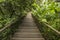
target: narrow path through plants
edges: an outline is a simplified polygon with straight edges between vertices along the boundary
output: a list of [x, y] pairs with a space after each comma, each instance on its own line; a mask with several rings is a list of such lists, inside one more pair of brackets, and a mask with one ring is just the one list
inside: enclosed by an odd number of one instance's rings
[[17, 29], [17, 31], [14, 35], [12, 39], [13, 40], [44, 40], [44, 39], [41, 34], [39, 30], [34, 22], [33, 18], [32, 17], [31, 13], [28, 13], [26, 17], [24, 19], [22, 23], [19, 27], [19, 29]]

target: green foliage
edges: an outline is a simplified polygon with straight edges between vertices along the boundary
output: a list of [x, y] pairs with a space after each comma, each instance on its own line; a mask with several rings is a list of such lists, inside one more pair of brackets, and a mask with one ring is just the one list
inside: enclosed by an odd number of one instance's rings
[[0, 2], [6, 1], [4, 0], [0, 0]]
[[[59, 31], [60, 31], [60, 6], [59, 3], [52, 1], [51, 2], [48, 2], [48, 0], [43, 3], [41, 2], [41, 4], [37, 4], [37, 3], [35, 3], [33, 4], [34, 8], [32, 9], [32, 14], [38, 21], [42, 25], [40, 22], [46, 23]], [[55, 38], [56, 37], [56, 34], [53, 33], [54, 31], [50, 29], [49, 31], [49, 28], [46, 27], [46, 26], [43, 25], [42, 28], [41, 28], [43, 32], [43, 33], [46, 33], [44, 34], [45, 36], [47, 36], [47, 38], [46, 39], [48, 39], [48, 40], [59, 40], [59, 37]], [[45, 35], [45, 34], [47, 34], [47, 35]], [[47, 28], [47, 30], [46, 29]], [[47, 30], [48, 30], [48, 31]], [[48, 36], [47, 35], [48, 35]], [[51, 37], [52, 37], [52, 38]], [[49, 39], [48, 39], [49, 38]]]
[[[60, 21], [57, 21], [56, 19], [60, 20], [60, 13], [59, 13], [60, 11], [57, 10], [60, 10], [59, 7], [60, 5], [58, 5], [58, 3], [55, 2], [50, 2], [49, 5], [48, 2], [41, 5], [39, 6], [39, 5], [35, 3], [33, 5], [34, 6], [34, 9], [33, 9], [33, 14], [38, 20], [48, 23], [49, 25], [51, 25], [52, 27], [56, 27], [56, 30], [58, 26], [60, 28], [59, 25], [56, 24], [58, 22], [58, 24], [60, 24]], [[53, 24], [54, 26], [52, 26]], [[36, 9], [34, 10], [34, 9]], [[58, 30], [60, 30], [58, 29]], [[55, 24], [55, 25], [54, 24]]]
[[[32, 4], [33, 4], [34, 0], [0, 0], [0, 30], [7, 26], [10, 25], [11, 27], [8, 27], [6, 29], [2, 30], [2, 32], [0, 32], [0, 40], [11, 40], [9, 39], [11, 34], [13, 34], [15, 31], [17, 27], [16, 26], [18, 26], [18, 23], [14, 23], [15, 22], [19, 20], [19, 23], [23, 17], [27, 14], [28, 10], [30, 11], [32, 7]], [[13, 26], [13, 24], [15, 25]], [[11, 24], [12, 24], [12, 27]], [[12, 23], [13, 23], [13, 24]]]
[[[0, 0], [0, 28], [4, 27], [6, 24], [12, 20], [17, 19], [17, 18], [22, 16], [22, 17], [26, 15], [26, 13], [28, 10], [29, 8], [30, 10], [32, 6], [30, 5], [35, 1], [31, 0], [30, 1], [28, 0]], [[24, 14], [24, 12], [25, 12], [25, 13]]]

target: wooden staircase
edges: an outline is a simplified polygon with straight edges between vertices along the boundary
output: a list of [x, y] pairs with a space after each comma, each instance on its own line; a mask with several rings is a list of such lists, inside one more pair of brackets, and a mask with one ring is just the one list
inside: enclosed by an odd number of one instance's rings
[[33, 17], [32, 19], [31, 13], [28, 13], [26, 17], [24, 18], [23, 23], [19, 26], [19, 30], [18, 28], [17, 31], [14, 35], [11, 40], [44, 40], [44, 39], [41, 34], [39, 30], [34, 22]]

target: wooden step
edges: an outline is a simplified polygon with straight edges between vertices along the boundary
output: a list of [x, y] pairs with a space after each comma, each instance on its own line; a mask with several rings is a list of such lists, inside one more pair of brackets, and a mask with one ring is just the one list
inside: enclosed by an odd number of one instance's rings
[[32, 27], [30, 26], [34, 27], [36, 25], [27, 25], [23, 24], [20, 26], [23, 26]]
[[27, 24], [24, 23], [22, 25], [21, 23], [21, 27], [23, 25], [27, 25], [25, 26], [30, 25], [36, 26], [37, 25], [30, 23], [32, 24], [27, 23], [29, 24], [25, 23]]
[[39, 30], [37, 29], [17, 29], [17, 31], [24, 32], [36, 32], [34, 31], [39, 32]]
[[19, 34], [40, 34], [40, 31], [39, 33], [35, 33], [27, 32], [22, 32], [18, 33], [14, 33], [18, 35]]
[[19, 29], [37, 29], [37, 27], [19, 27]]
[[34, 31], [34, 32], [32, 31], [28, 32], [30, 31], [26, 32], [28, 31], [23, 32], [21, 31], [22, 32], [18, 31], [15, 33], [41, 33], [38, 31]]
[[20, 34], [22, 33], [18, 34], [18, 33], [14, 35], [14, 37], [19, 38], [42, 38], [42, 35], [40, 34], [27, 34], [29, 33], [25, 34]]
[[22, 25], [20, 26], [18, 27], [35, 27], [37, 26], [29, 25]]
[[11, 40], [44, 40], [44, 38], [14, 38]]

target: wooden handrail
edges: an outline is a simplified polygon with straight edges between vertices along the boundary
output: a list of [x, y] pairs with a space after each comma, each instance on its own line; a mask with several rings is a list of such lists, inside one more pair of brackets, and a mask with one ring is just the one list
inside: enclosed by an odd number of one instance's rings
[[60, 31], [57, 30], [51, 26], [47, 24], [48, 22], [44, 22], [40, 20], [37, 20], [45, 24], [46, 25], [48, 26], [46, 27], [48, 27], [54, 31], [58, 34], [60, 35]]
[[60, 31], [57, 30], [51, 26], [45, 23], [44, 24], [46, 25], [51, 29], [60, 35]]
[[[38, 20], [40, 24], [40, 22], [41, 22], [45, 24], [46, 25], [48, 26], [46, 27], [48, 27], [54, 31], [58, 34], [60, 35], [60, 31], [57, 30], [51, 26], [47, 24], [48, 22], [43, 22], [40, 20]], [[35, 18], [36, 20], [38, 19], [36, 18]], [[33, 14], [32, 16], [34, 17]]]
[[15, 21], [11, 20], [11, 23], [9, 23], [6, 25], [4, 25], [6, 26], [1, 29], [0, 28], [0, 32], [4, 31], [6, 28], [11, 27], [9, 26], [17, 21]]

